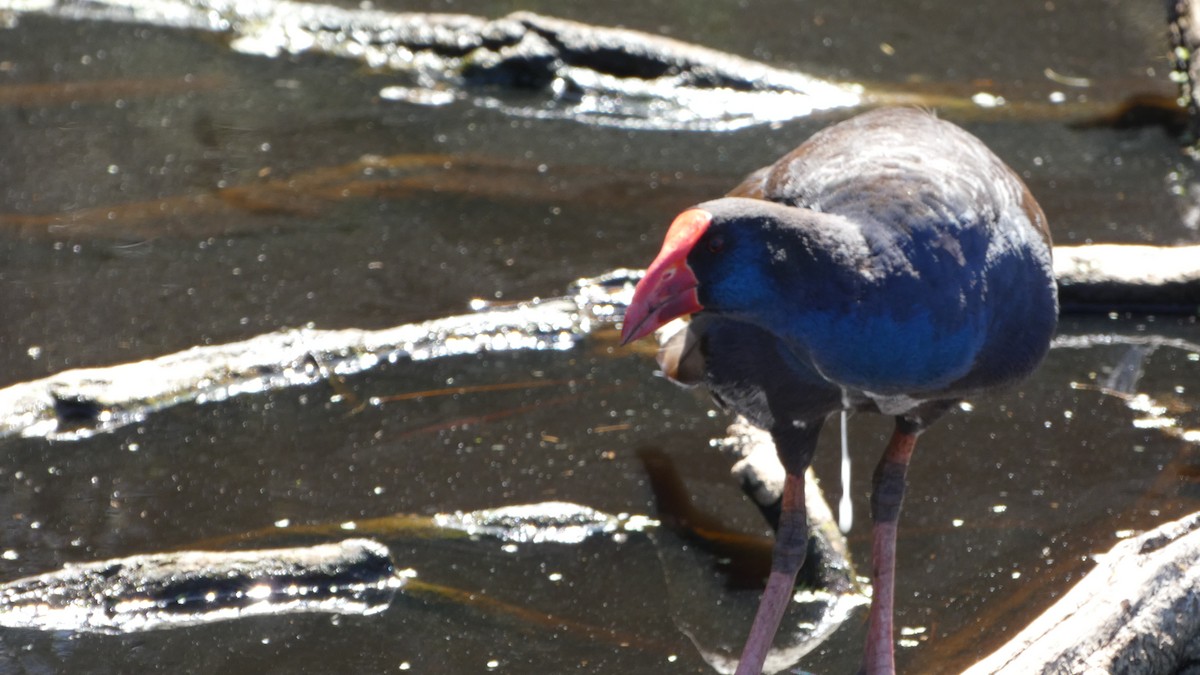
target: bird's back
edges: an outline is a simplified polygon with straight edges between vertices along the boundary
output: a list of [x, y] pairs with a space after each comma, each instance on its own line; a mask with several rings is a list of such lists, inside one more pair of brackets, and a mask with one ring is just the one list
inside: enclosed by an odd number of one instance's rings
[[[906, 108], [886, 108], [866, 113], [822, 130], [776, 162], [753, 174], [728, 195], [750, 197], [855, 218], [866, 217], [886, 227], [923, 219], [949, 221], [965, 219], [966, 214], [977, 214], [982, 223], [996, 222], [996, 212], [1023, 213], [1031, 230], [1049, 246], [1050, 236], [1045, 216], [1021, 180], [976, 137], [928, 112]], [[910, 196], [905, 204], [896, 198], [902, 194]], [[990, 211], [978, 212], [981, 205]]]
[[[878, 277], [878, 292], [847, 299], [847, 312], [834, 320], [848, 322], [850, 329], [829, 329], [827, 363], [844, 363], [865, 382], [884, 372], [893, 378], [875, 390], [887, 394], [913, 393], [923, 398], [962, 396], [1023, 377], [1034, 369], [1045, 353], [1057, 318], [1057, 302], [1051, 262], [1050, 239], [1045, 217], [1023, 182], [975, 136], [927, 112], [911, 109], [883, 109], [855, 117], [818, 133], [774, 164], [754, 173], [730, 193], [843, 217], [856, 224], [871, 249], [872, 274]], [[943, 347], [917, 343], [943, 339]], [[910, 350], [906, 375], [905, 349]]]

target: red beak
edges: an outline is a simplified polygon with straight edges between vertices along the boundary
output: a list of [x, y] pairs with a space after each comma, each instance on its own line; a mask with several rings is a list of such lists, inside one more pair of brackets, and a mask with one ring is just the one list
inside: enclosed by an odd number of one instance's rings
[[690, 209], [677, 217], [669, 229], [662, 248], [635, 289], [633, 298], [625, 313], [621, 344], [626, 344], [649, 334], [671, 320], [704, 309], [698, 299], [697, 289], [699, 282], [687, 262], [687, 258], [695, 244], [711, 224], [712, 215], [700, 209]]

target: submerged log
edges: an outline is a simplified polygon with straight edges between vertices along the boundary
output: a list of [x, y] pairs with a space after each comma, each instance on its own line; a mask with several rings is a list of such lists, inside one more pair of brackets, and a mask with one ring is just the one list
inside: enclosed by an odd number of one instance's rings
[[387, 546], [368, 539], [349, 539], [337, 543], [305, 547], [248, 551], [188, 551], [156, 554], [69, 565], [61, 570], [0, 584], [0, 627], [87, 632], [124, 633], [195, 625], [250, 616], [316, 612], [343, 614], [371, 614], [387, 607], [396, 589], [404, 585], [408, 573], [395, 570]]
[[[277, 537], [313, 536], [334, 538], [349, 529], [392, 537], [399, 535], [418, 538], [482, 538], [533, 545], [576, 545], [595, 537], [606, 536], [616, 541], [655, 530], [659, 522], [636, 514], [610, 514], [573, 503], [547, 502], [426, 516], [401, 514], [379, 518], [312, 525], [281, 525], [205, 542], [202, 550], [176, 551], [65, 565], [62, 569], [0, 584], [0, 627], [108, 633], [124, 633], [183, 627], [249, 617], [301, 613], [371, 614], [387, 609], [396, 591], [462, 600], [468, 604], [530, 618], [531, 612], [493, 601], [476, 603], [466, 592], [417, 580], [415, 569], [396, 570], [389, 548], [373, 539], [356, 538], [315, 546], [231, 551], [215, 550], [235, 542], [261, 542]], [[545, 621], [545, 613], [533, 617]]]
[[[798, 578], [790, 609], [768, 656], [764, 672], [782, 672], [822, 645], [870, 599], [857, 577], [842, 533], [838, 529], [811, 468], [806, 474], [805, 501], [810, 525], [808, 554]], [[687, 548], [703, 550], [720, 561], [732, 580], [740, 578], [757, 590], [770, 571], [774, 538], [730, 531], [719, 516], [707, 513], [702, 505], [698, 505], [665, 453], [646, 448], [638, 452], [646, 469], [664, 526], [681, 532], [693, 544], [685, 548], [663, 547], [660, 556], [692, 555]], [[728, 601], [724, 588], [714, 590], [705, 573], [691, 561], [671, 566], [677, 572], [666, 579], [667, 589], [677, 622], [704, 659], [719, 673], [732, 673], [736, 669], [744, 634], [728, 631], [728, 624], [694, 620], [696, 616], [709, 616]], [[783, 473], [770, 435], [738, 419], [715, 444], [736, 461], [732, 472], [769, 522], [776, 524], [779, 511], [779, 493], [757, 488], [760, 481], [782, 485]], [[752, 477], [745, 473], [749, 465], [763, 471]], [[752, 462], [743, 461], [747, 457], [759, 458]]]
[[1098, 566], [1085, 576], [1073, 589], [1010, 642], [965, 672], [971, 675], [1049, 673], [1125, 673], [1129, 675], [1157, 675], [1177, 672], [1200, 656], [1200, 542], [1200, 512], [1162, 526], [1133, 539], [1120, 542], [1107, 553], [1097, 557]]
[[[741, 484], [744, 492], [753, 500], [771, 523], [777, 522], [786, 472], [779, 461], [776, 448], [769, 432], [755, 427], [740, 416], [727, 430], [727, 436], [717, 444], [725, 453], [736, 460], [730, 472]], [[848, 546], [813, 470], [810, 466], [805, 473], [805, 505], [811, 530], [809, 551], [820, 564], [815, 577], [818, 586], [836, 593], [857, 593], [859, 603], [864, 602], [866, 597], [854, 571]]]

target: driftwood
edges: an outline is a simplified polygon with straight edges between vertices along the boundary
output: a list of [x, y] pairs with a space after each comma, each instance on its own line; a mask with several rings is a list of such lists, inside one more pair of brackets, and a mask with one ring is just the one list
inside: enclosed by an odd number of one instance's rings
[[[798, 578], [792, 605], [768, 658], [763, 672], [772, 673], [785, 671], [822, 644], [870, 600], [855, 573], [844, 537], [838, 529], [813, 471], [807, 471], [805, 498], [810, 523], [808, 555]], [[711, 518], [685, 494], [663, 495], [670, 492], [683, 493], [686, 487], [680, 485], [662, 489], [661, 467], [648, 462], [648, 472], [665, 525], [687, 523], [690, 537], [719, 557], [743, 557], [755, 550], [763, 565], [754, 569], [765, 577], [770, 567], [770, 552], [774, 541], [723, 530], [719, 518]], [[740, 420], [729, 427], [725, 436], [715, 444], [735, 462], [732, 472], [772, 524], [777, 522], [783, 472], [769, 434]], [[721, 627], [718, 633], [690, 624], [685, 616], [678, 619], [680, 626], [712, 668], [721, 674], [735, 671], [744, 635]], [[704, 583], [693, 583], [686, 577], [668, 579], [668, 596], [683, 596], [687, 599], [672, 602], [689, 607], [710, 607], [722, 603], [722, 599], [703, 596]]]
[[[427, 516], [401, 514], [380, 518], [319, 525], [280, 525], [204, 545], [204, 550], [176, 551], [65, 565], [62, 569], [0, 584], [0, 627], [107, 633], [124, 633], [184, 627], [248, 617], [300, 613], [372, 614], [386, 610], [397, 590], [455, 597], [453, 590], [417, 581], [415, 569], [396, 569], [388, 546], [371, 539], [357, 538], [313, 546], [233, 551], [209, 550], [237, 541], [303, 536], [337, 537], [348, 530], [422, 539], [476, 537], [534, 545], [576, 545], [592, 537], [608, 536], [615, 539], [651, 532], [659, 523], [644, 516], [625, 514], [612, 515], [572, 503], [548, 502]], [[829, 563], [847, 569], [843, 561], [833, 560]]]
[[1106, 554], [1097, 557], [1098, 565], [1061, 599], [1009, 643], [968, 670], [970, 675], [1049, 673], [1125, 673], [1131, 675], [1154, 675], [1180, 672], [1190, 665], [1193, 669], [1200, 658], [1200, 552], [1200, 512], [1162, 526], [1133, 539], [1120, 542]]
[[1200, 313], [1200, 245], [1169, 247], [1130, 245], [1085, 245], [1054, 247], [1055, 274], [1058, 281], [1063, 311], [1092, 311], [1105, 312], [1125, 310], [1144, 312]]
[[219, 401], [237, 395], [311, 384], [363, 371], [388, 362], [413, 361], [491, 351], [520, 350], [559, 350], [571, 348], [600, 321], [611, 321], [622, 312], [638, 273], [620, 269], [604, 277], [579, 281], [571, 296], [496, 306], [484, 306], [476, 313], [373, 331], [353, 329], [342, 330], [294, 329], [261, 335], [242, 342], [193, 348], [161, 357], [104, 368], [77, 369], [0, 390], [0, 435], [44, 436], [62, 440], [77, 439], [133, 423], [154, 412], [182, 403]]
[[[727, 437], [718, 444], [722, 449], [736, 460], [730, 472], [740, 483], [744, 491], [764, 513], [769, 521], [776, 522], [786, 473], [778, 460], [777, 452], [769, 432], [754, 427], [741, 417], [727, 429]], [[813, 539], [810, 549], [819, 556], [850, 561], [849, 551], [836, 519], [810, 466], [806, 473], [806, 506]], [[835, 583], [834, 579], [826, 579], [824, 586]]]
[[387, 547], [369, 539], [348, 539], [337, 543], [307, 547], [246, 551], [191, 551], [148, 555], [69, 565], [58, 571], [0, 584], [0, 626], [8, 627], [85, 632], [122, 633], [187, 626], [251, 616], [315, 612], [346, 614], [371, 614], [387, 607], [396, 588], [403, 586], [407, 575], [394, 569]]
[[15, 10], [73, 19], [143, 23], [228, 33], [235, 39], [234, 48], [266, 55], [313, 52], [363, 60], [373, 66], [405, 70], [423, 67], [411, 58], [416, 53], [450, 60], [468, 80], [528, 87], [546, 87], [567, 68], [578, 68], [603, 76], [651, 81], [667, 77], [674, 86], [806, 94], [815, 84], [818, 92], [838, 95], [835, 100], [843, 106], [859, 104], [856, 86], [832, 86], [810, 77], [704, 47], [639, 31], [590, 25], [521, 11], [496, 19], [460, 14], [390, 12], [372, 9], [349, 9], [337, 5], [277, 0], [48, 0], [16, 4]]
[[[634, 30], [597, 26], [525, 12], [494, 18], [457, 14], [397, 12], [291, 0], [0, 0], [0, 19], [14, 25], [26, 13], [70, 20], [107, 21], [214, 32], [226, 37], [232, 50], [271, 58], [284, 54], [318, 54], [358, 61], [375, 71], [388, 71], [388, 84], [380, 89], [380, 99], [435, 106], [461, 100], [520, 117], [573, 119], [591, 124], [649, 129], [687, 129], [725, 131], [759, 124], [780, 122], [833, 111], [888, 105], [918, 106], [989, 118], [1020, 116], [1109, 124], [1134, 106], [1175, 106], [1172, 97], [1139, 97], [1117, 103], [1017, 101], [979, 90], [977, 83], [887, 90], [824, 79], [698, 45]], [[536, 104], [528, 103], [531, 90], [541, 94]]]
[[[461, 98], [517, 115], [570, 117], [594, 123], [638, 128], [727, 130], [754, 124], [791, 119], [821, 111], [861, 106], [867, 100], [861, 85], [829, 81], [700, 46], [637, 31], [591, 25], [524, 12], [493, 19], [462, 14], [392, 12], [289, 0], [34, 0], [0, 5], [0, 15], [30, 13], [77, 20], [112, 21], [216, 32], [227, 36], [234, 51], [265, 56], [310, 53], [353, 59], [373, 68], [412, 75], [400, 85], [395, 78], [381, 90], [381, 98], [440, 106]], [[507, 88], [542, 91], [549, 96], [544, 105], [531, 106], [492, 97]], [[895, 94], [890, 101], [914, 101]]]

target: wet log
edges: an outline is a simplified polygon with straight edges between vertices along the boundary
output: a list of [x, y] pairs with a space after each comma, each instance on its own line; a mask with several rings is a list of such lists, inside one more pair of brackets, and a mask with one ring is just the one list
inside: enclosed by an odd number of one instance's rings
[[[838, 529], [811, 468], [806, 474], [805, 501], [810, 525], [808, 555], [798, 577], [794, 599], [768, 656], [764, 672], [784, 672], [821, 645], [870, 601], [857, 577], [842, 533]], [[703, 506], [694, 503], [688, 490], [664, 454], [643, 449], [642, 455], [664, 526], [681, 531], [694, 544], [686, 548], [662, 547], [660, 556], [694, 556], [688, 549], [704, 550], [717, 559], [725, 560], [732, 574], [760, 583], [769, 573], [774, 539], [727, 530], [720, 517], [706, 512]], [[713, 588], [708, 574], [691, 560], [669, 566], [677, 571], [667, 578], [667, 590], [677, 623], [716, 673], [732, 673], [736, 668], [745, 634], [729, 631], [727, 622], [696, 621], [694, 617], [709, 616], [718, 608], [728, 605], [727, 588]], [[777, 522], [783, 473], [770, 435], [738, 419], [715, 444], [736, 462], [732, 472], [771, 523]], [[748, 627], [752, 613], [744, 618]]]
[[11, 435], [76, 440], [142, 420], [154, 412], [183, 403], [220, 401], [233, 396], [312, 384], [354, 374], [384, 364], [508, 350], [562, 350], [571, 348], [600, 322], [611, 322], [621, 315], [639, 273], [620, 269], [605, 276], [578, 281], [570, 296], [495, 306], [479, 303], [479, 312], [373, 331], [354, 329], [337, 330], [293, 329], [261, 335], [242, 342], [193, 348], [153, 359], [107, 367], [68, 370], [46, 378], [0, 389], [0, 437]]
[[0, 584], [0, 627], [108, 633], [123, 633], [189, 626], [252, 616], [315, 612], [343, 614], [368, 614], [386, 609], [396, 589], [404, 585], [408, 573], [395, 570], [387, 546], [368, 539], [349, 539], [337, 543], [305, 547], [247, 551], [180, 551], [68, 565], [61, 570]]
[[286, 0], [46, 0], [19, 6], [17, 10], [73, 19], [128, 22], [230, 33], [236, 50], [268, 56], [313, 52], [358, 59], [377, 67], [384, 66], [401, 70], [426, 67], [412, 60], [413, 53], [446, 59], [442, 65], [480, 83], [543, 87], [565, 73], [564, 68], [578, 68], [598, 75], [649, 81], [668, 77], [674, 85], [699, 88], [805, 93], [813, 89], [834, 95], [840, 106], [860, 104], [861, 87], [846, 85], [833, 86], [810, 77], [698, 45], [634, 30], [593, 25], [521, 11], [494, 19], [464, 14], [397, 12]]
[[787, 71], [705, 47], [638, 31], [597, 26], [525, 12], [517, 12], [487, 24], [485, 34], [505, 33], [507, 39], [503, 48], [480, 54], [471, 54], [463, 76], [481, 78], [485, 81], [509, 83], [506, 74], [517, 73], [522, 80], [547, 85], [563, 73], [562, 67], [580, 68], [601, 75], [650, 81], [669, 78], [673, 86], [742, 91], [766, 91], [782, 93], [802, 93], [819, 92], [844, 107], [860, 104], [861, 87], [833, 85], [796, 72]]
[[651, 532], [660, 526], [659, 521], [643, 515], [625, 513], [611, 514], [570, 502], [549, 501], [529, 504], [512, 505], [466, 512], [459, 511], [429, 515], [406, 513], [344, 521], [300, 524], [274, 524], [268, 527], [205, 540], [197, 547], [224, 549], [234, 544], [261, 543], [280, 537], [294, 539], [300, 537], [334, 538], [352, 530], [359, 535], [385, 538], [434, 539], [442, 540], [485, 537], [506, 542], [526, 544], [579, 544], [589, 539], [605, 536], [623, 540], [631, 536]]
[[1058, 246], [1054, 248], [1054, 267], [1059, 286], [1061, 304], [1063, 312], [1101, 312], [1124, 311], [1195, 314], [1200, 311], [1200, 245], [1169, 247], [1134, 245], [1088, 245], [1084, 246]]
[[[462, 14], [399, 12], [288, 0], [28, 0], [7, 8], [2, 17], [13, 24], [25, 13], [71, 20], [108, 21], [222, 33], [234, 51], [273, 58], [285, 54], [319, 54], [356, 60], [372, 69], [413, 76], [381, 88], [380, 99], [441, 106], [460, 98], [524, 118], [562, 117], [595, 124], [632, 128], [730, 130], [751, 125], [780, 122], [834, 111], [884, 105], [910, 105], [988, 119], [1014, 117], [1072, 120], [1078, 124], [1112, 124], [1132, 111], [1157, 110], [1174, 105], [1171, 95], [1136, 96], [1127, 101], [1052, 102], [1007, 100], [1005, 96], [979, 91], [977, 84], [921, 86], [909, 84], [904, 90], [871, 89], [859, 83], [828, 80], [694, 44], [634, 30], [591, 25], [521, 11], [493, 19]], [[544, 98], [529, 106], [528, 96], [505, 96], [509, 88], [542, 91]]]
[[[779, 461], [776, 448], [769, 433], [752, 425], [740, 416], [727, 430], [727, 436], [716, 443], [720, 449], [735, 460], [730, 472], [740, 483], [744, 491], [764, 514], [769, 522], [777, 523], [786, 472]], [[809, 550], [820, 561], [829, 561], [829, 565], [821, 564], [816, 585], [838, 593], [860, 591], [852, 565], [848, 546], [812, 467], [805, 472], [805, 504], [811, 530]]]
[[533, 545], [577, 545], [596, 536], [618, 541], [655, 530], [659, 522], [636, 514], [613, 515], [567, 502], [547, 502], [427, 516], [407, 514], [335, 523], [276, 526], [201, 543], [193, 550], [166, 552], [67, 565], [57, 570], [0, 584], [0, 627], [113, 634], [177, 628], [245, 618], [301, 613], [372, 614], [386, 610], [397, 592], [460, 602], [477, 609], [503, 613], [558, 630], [565, 626], [587, 635], [633, 644], [636, 638], [482, 597], [461, 590], [417, 580], [415, 569], [396, 569], [388, 548], [374, 539], [356, 538], [315, 546], [245, 550], [219, 550], [234, 543], [259, 543], [277, 537], [337, 537], [349, 529], [394, 537], [398, 534], [416, 538], [484, 538]]
[[1047, 673], [1125, 673], [1131, 675], [1157, 675], [1180, 672], [1200, 656], [1200, 541], [1200, 512], [1120, 543], [1097, 558], [1098, 566], [1084, 577], [1074, 588], [1006, 645], [965, 672], [971, 675]]
[[[544, 103], [530, 108], [520, 103], [498, 106], [507, 112], [539, 118], [559, 109], [562, 116], [629, 127], [724, 129], [800, 117], [820, 111], [859, 107], [867, 98], [861, 85], [830, 81], [693, 44], [638, 31], [591, 25], [520, 11], [496, 19], [460, 14], [394, 12], [288, 0], [35, 0], [13, 11], [77, 20], [113, 21], [224, 33], [235, 51], [270, 57], [286, 54], [314, 53], [357, 60], [372, 68], [414, 74], [406, 86], [393, 82], [379, 93], [385, 99], [437, 105], [454, 100], [461, 91], [487, 89], [486, 105], [497, 108], [493, 90], [505, 88], [536, 89], [549, 95]], [[603, 112], [596, 112], [596, 98], [604, 101]]]

